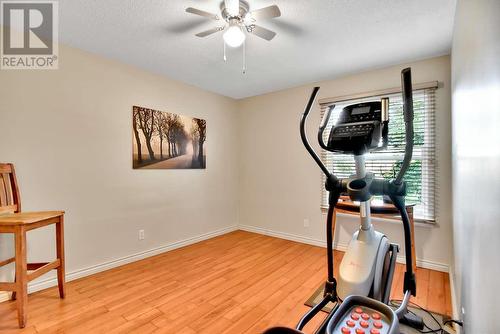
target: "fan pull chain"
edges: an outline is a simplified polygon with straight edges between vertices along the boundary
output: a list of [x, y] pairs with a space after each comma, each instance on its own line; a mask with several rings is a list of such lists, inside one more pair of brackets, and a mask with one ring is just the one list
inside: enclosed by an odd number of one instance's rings
[[246, 74], [246, 39], [243, 43], [243, 74]]
[[224, 62], [227, 62], [226, 51], [226, 44], [224, 40], [223, 41], [223, 56]]

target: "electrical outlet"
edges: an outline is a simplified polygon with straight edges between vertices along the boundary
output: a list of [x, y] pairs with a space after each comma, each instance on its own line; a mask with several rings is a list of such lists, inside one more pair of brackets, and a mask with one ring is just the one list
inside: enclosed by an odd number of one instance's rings
[[139, 240], [144, 240], [145, 238], [145, 231], [141, 229], [140, 231], [139, 229]]
[[303, 221], [304, 228], [305, 227], [309, 227], [310, 225], [309, 219], [305, 218]]

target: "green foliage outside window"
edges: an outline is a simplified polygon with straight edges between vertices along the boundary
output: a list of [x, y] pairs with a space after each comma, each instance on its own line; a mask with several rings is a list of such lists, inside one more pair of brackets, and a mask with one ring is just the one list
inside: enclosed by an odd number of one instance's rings
[[[405, 180], [407, 183], [407, 195], [406, 199], [407, 203], [417, 204], [422, 201], [422, 161], [413, 159], [405, 175]], [[390, 120], [389, 131], [389, 140], [388, 144], [390, 150], [392, 148], [399, 150], [404, 150], [405, 144], [405, 128], [402, 104], [392, 105], [391, 116], [394, 115]], [[421, 100], [414, 100], [414, 110], [417, 111], [414, 115], [414, 151], [418, 149], [424, 145], [424, 116], [423, 112], [417, 112], [425, 110], [423, 109], [424, 102]], [[382, 177], [391, 179], [396, 176], [401, 167], [402, 161], [400, 160], [393, 163], [391, 172], [382, 173]]]

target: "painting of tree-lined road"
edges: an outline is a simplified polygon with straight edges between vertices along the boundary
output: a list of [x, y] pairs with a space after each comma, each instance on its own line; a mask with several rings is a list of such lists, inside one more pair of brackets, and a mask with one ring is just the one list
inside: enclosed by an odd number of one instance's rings
[[202, 119], [193, 118], [172, 113], [164, 112], [142, 107], [134, 106], [132, 123], [134, 140], [133, 145], [133, 169], [206, 169], [206, 121]]

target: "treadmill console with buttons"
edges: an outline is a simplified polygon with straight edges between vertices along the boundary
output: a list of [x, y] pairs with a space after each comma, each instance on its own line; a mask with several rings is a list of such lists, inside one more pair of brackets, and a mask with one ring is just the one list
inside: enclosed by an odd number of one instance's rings
[[386, 147], [388, 138], [388, 101], [384, 99], [381, 101], [361, 103], [347, 106], [341, 112], [337, 122], [331, 129], [326, 149], [332, 152], [338, 152], [346, 154], [353, 153], [357, 155]]

